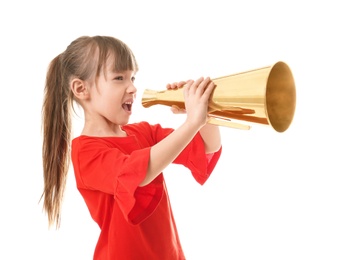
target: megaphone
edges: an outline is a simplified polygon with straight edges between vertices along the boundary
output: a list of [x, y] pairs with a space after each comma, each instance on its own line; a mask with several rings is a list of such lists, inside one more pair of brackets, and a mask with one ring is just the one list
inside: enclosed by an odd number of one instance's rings
[[[208, 123], [212, 124], [240, 129], [250, 129], [252, 126], [246, 122], [268, 125], [278, 132], [283, 132], [287, 130], [293, 119], [296, 106], [296, 91], [294, 79], [290, 67], [284, 62], [280, 61], [270, 66], [212, 79], [216, 86], [215, 87], [209, 101], [208, 113], [209, 119]], [[146, 108], [157, 104], [169, 106], [175, 105], [182, 109], [185, 108], [183, 92], [183, 87], [178, 89], [158, 91], [149, 89], [145, 89], [142, 98], [142, 105]]]

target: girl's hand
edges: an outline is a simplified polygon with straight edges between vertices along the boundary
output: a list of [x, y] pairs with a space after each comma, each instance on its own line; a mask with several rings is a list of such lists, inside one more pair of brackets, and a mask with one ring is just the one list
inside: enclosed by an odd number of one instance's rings
[[[193, 82], [193, 80], [187, 80], [189, 81], [184, 81], [176, 82], [168, 84], [167, 84], [166, 88], [169, 90], [174, 90], [180, 88], [181, 88], [185, 85], [190, 82]], [[172, 106], [171, 107], [171, 111], [175, 114], [184, 114], [186, 113], [186, 109], [181, 108], [175, 105], [174, 105]]]
[[[205, 78], [201, 77], [196, 81], [192, 80], [176, 82], [167, 85], [166, 87], [168, 90], [172, 90], [184, 87], [185, 85], [184, 93], [185, 105], [185, 109], [179, 107], [175, 105], [171, 106], [171, 111], [176, 114], [182, 114], [186, 113], [187, 106], [192, 106], [196, 105], [203, 106], [203, 111], [205, 111], [205, 115], [201, 115], [201, 118], [205, 118], [207, 123], [208, 100], [214, 88], [214, 84], [209, 77]], [[198, 112], [194, 110], [193, 114]], [[193, 98], [194, 102], [190, 100]], [[202, 112], [200, 111], [200, 113], [204, 113]], [[189, 113], [192, 114], [192, 112]]]
[[185, 84], [184, 91], [185, 108], [186, 108], [187, 117], [186, 121], [200, 127], [204, 126], [208, 120], [208, 105], [210, 96], [215, 86], [209, 77], [205, 78], [202, 77], [195, 81], [189, 81]]

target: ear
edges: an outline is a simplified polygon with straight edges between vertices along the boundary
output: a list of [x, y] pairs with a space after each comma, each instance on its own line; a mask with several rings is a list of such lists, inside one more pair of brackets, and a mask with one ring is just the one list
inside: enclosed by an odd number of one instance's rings
[[84, 81], [77, 78], [76, 78], [71, 81], [71, 89], [75, 97], [80, 100], [84, 100], [88, 98], [89, 97], [89, 93], [87, 84]]

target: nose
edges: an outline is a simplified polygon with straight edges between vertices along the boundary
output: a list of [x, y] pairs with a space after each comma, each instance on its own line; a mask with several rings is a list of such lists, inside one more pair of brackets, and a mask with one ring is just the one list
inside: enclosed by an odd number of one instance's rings
[[135, 88], [134, 83], [132, 83], [128, 86], [127, 91], [129, 94], [135, 94], [137, 91], [136, 86]]

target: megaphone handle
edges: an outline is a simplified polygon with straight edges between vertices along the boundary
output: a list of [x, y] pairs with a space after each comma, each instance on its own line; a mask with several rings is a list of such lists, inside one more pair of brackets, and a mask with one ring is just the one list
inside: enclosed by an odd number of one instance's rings
[[250, 126], [238, 123], [226, 120], [212, 117], [210, 117], [207, 123], [215, 125], [228, 127], [233, 128], [244, 130], [250, 130], [251, 127]]

